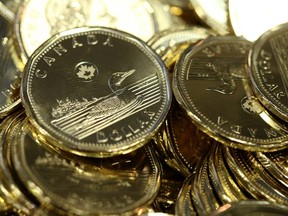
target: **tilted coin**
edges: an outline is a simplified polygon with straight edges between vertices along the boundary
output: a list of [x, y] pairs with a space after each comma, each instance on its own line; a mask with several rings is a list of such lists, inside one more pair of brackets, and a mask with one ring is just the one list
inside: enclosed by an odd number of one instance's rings
[[229, 203], [237, 201], [249, 199], [243, 193], [237, 183], [233, 178], [227, 169], [224, 162], [222, 145], [221, 144], [217, 144], [214, 148], [211, 154], [210, 154], [208, 163], [209, 175], [211, 181], [211, 185], [213, 186], [215, 193], [220, 201], [222, 202], [220, 203]]
[[251, 195], [255, 197], [255, 199], [266, 200], [272, 202], [278, 203], [284, 205], [288, 205], [288, 195], [287, 188], [279, 183], [268, 174], [255, 158], [251, 157], [251, 152], [246, 152], [242, 150], [229, 148], [227, 147], [225, 150], [225, 157], [228, 164], [231, 169], [237, 180]]
[[215, 34], [213, 31], [203, 27], [191, 26], [193, 27], [183, 26], [179, 27], [173, 28], [155, 33], [153, 37], [149, 39], [147, 43], [159, 54], [169, 70], [172, 70], [176, 61], [178, 60], [181, 54], [188, 46]]
[[247, 201], [233, 202], [234, 203], [224, 205], [221, 207], [216, 211], [211, 214], [213, 216], [243, 216], [241, 215], [257, 216], [261, 215], [262, 216], [284, 216], [288, 214], [288, 210], [287, 206], [276, 204], [278, 203], [273, 203], [265, 201], [255, 200], [251, 200]]
[[195, 175], [196, 174], [190, 174], [185, 180], [183, 183], [182, 187], [178, 195], [177, 202], [176, 201], [175, 211], [176, 215], [183, 215], [188, 216], [197, 215], [195, 208], [193, 205], [191, 198], [191, 192], [190, 192], [192, 188], [192, 182], [194, 181]]
[[168, 79], [167, 70], [159, 57], [149, 47], [132, 35], [117, 30], [101, 27], [93, 27], [89, 28], [81, 28], [69, 30], [53, 37], [37, 50], [26, 65], [23, 75], [21, 90], [23, 104], [32, 123], [48, 141], [62, 149], [81, 155], [86, 155], [102, 157], [129, 152], [144, 145], [154, 135], [167, 114], [171, 101], [171, 94]]
[[286, 11], [286, 7], [288, 6], [287, 1], [277, 0], [272, 2], [268, 0], [263, 1], [259, 0], [255, 0], [251, 1], [247, 0], [242, 1], [234, 0], [229, 0], [228, 4], [229, 12], [229, 17], [233, 30], [237, 36], [241, 36], [250, 41], [254, 41], [258, 39], [263, 33], [277, 25], [284, 23], [288, 21], [288, 15]]
[[194, 180], [192, 183], [191, 193], [191, 197], [193, 197], [192, 202], [196, 209], [196, 212], [200, 215], [204, 215], [209, 214], [219, 208], [221, 203], [219, 203], [219, 201], [215, 195], [215, 192], [210, 180], [208, 170], [208, 161], [209, 155], [213, 153], [211, 152], [201, 161], [199, 161], [198, 166], [196, 169], [196, 175]]
[[9, 38], [9, 24], [4, 18], [0, 16], [0, 119], [7, 115], [20, 104], [20, 95], [19, 91], [20, 87], [20, 72], [17, 67], [14, 61], [10, 52], [10, 47], [9, 40], [12, 38]]
[[255, 155], [259, 161], [266, 169], [276, 180], [281, 182], [281, 183], [287, 187], [288, 185], [288, 150], [287, 148], [285, 149], [280, 151], [274, 152], [269, 152], [265, 153], [261, 152], [256, 152]]
[[51, 36], [61, 31], [76, 27], [91, 26], [103, 26], [122, 30], [130, 33], [146, 41], [156, 32], [170, 27], [174, 22], [172, 16], [166, 10], [165, 6], [158, 1], [152, 0], [120, 0], [116, 1], [110, 0], [102, 0], [98, 1], [94, 0], [66, 0], [62, 1], [54, 0], [43, 0], [40, 2], [37, 0], [24, 0], [21, 4], [16, 17], [15, 26], [15, 36], [21, 52], [20, 56], [26, 64], [27, 59], [35, 49]]
[[223, 36], [221, 37], [211, 37], [194, 46], [189, 48], [185, 51], [176, 65], [174, 72], [174, 79], [172, 85], [174, 94], [177, 100], [186, 110], [188, 114], [195, 124], [205, 132], [223, 144], [242, 149], [248, 149], [252, 151], [264, 151], [282, 149], [286, 147], [288, 143], [287, 135], [287, 129], [268, 115], [264, 118], [261, 117], [266, 111], [259, 103], [255, 97], [248, 91], [250, 82], [246, 67], [247, 54], [251, 47], [251, 43], [244, 39], [231, 36]]
[[253, 88], [254, 92], [265, 107], [277, 116], [284, 120], [284, 121], [288, 122], [288, 68], [286, 62], [288, 53], [286, 49], [288, 45], [287, 38], [288, 40], [288, 24], [282, 24], [266, 32], [259, 37], [254, 43], [251, 52], [249, 56], [249, 63], [251, 80], [253, 84]]
[[44, 208], [51, 209], [61, 214], [66, 213], [77, 215], [116, 214], [138, 213], [137, 209], [150, 205], [155, 197], [160, 185], [160, 177], [159, 162], [151, 147], [147, 145], [128, 154], [110, 158], [96, 158], [82, 157], [63, 152], [60, 153], [53, 150], [39, 140], [36, 140], [30, 127], [30, 123], [26, 119], [22, 124], [18, 132], [17, 140], [11, 144], [11, 157], [12, 165], [15, 170], [18, 177], [25, 186]]
[[226, 0], [212, 0], [214, 1], [208, 0], [190, 0], [191, 6], [194, 10], [196, 14], [200, 19], [201, 21], [209, 26], [221, 35], [226, 35], [230, 33], [231, 31], [230, 27], [228, 23], [229, 22], [228, 13], [228, 1]]
[[35, 204], [31, 202], [23, 191], [19, 183], [15, 178], [14, 171], [11, 165], [11, 161], [9, 155], [11, 150], [9, 146], [14, 141], [19, 128], [20, 123], [22, 122], [25, 117], [24, 110], [16, 112], [6, 117], [0, 125], [0, 139], [1, 143], [0, 148], [0, 185], [1, 183], [0, 191], [0, 195], [4, 200], [4, 201], [10, 208], [15, 209], [19, 212], [19, 215], [29, 215], [36, 206]]

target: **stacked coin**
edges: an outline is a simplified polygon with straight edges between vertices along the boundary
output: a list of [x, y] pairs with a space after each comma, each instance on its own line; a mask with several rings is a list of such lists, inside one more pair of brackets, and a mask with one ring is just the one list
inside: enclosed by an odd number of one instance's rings
[[276, 25], [286, 21], [284, 17], [271, 21], [265, 28], [257, 29], [253, 38], [246, 34], [243, 24], [242, 7], [234, 1], [174, 0], [123, 0], [119, 1], [69, 0], [62, 1], [9, 0], [0, 2], [1, 63], [0, 70], [0, 139], [0, 211], [1, 215], [48, 215], [221, 215], [262, 214], [288, 215], [288, 165], [287, 161], [288, 129], [286, 48], [288, 43], [288, 24]]

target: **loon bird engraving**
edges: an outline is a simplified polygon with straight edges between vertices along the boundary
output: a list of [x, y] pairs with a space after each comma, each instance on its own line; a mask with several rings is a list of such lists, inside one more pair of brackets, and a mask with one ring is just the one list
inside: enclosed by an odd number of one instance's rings
[[160, 92], [157, 83], [157, 76], [154, 75], [143, 79], [129, 85], [124, 85], [124, 80], [133, 74], [137, 70], [133, 69], [132, 70], [121, 72], [115, 72], [108, 78], [108, 85], [111, 90], [111, 94], [109, 94], [100, 98], [95, 98], [91, 101], [85, 99], [85, 101], [78, 103], [82, 106], [78, 109], [68, 107], [68, 111], [66, 110], [68, 105], [64, 104], [65, 112], [61, 117], [57, 116], [51, 123], [58, 128], [80, 140], [120, 120], [153, 104], [159, 101], [159, 96]]

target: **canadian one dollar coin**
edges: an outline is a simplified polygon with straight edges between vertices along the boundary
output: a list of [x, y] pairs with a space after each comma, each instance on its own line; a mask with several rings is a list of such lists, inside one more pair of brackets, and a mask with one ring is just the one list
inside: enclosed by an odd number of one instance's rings
[[62, 149], [80, 155], [102, 157], [125, 153], [132, 151], [148, 142], [150, 138], [154, 135], [167, 114], [171, 101], [171, 94], [166, 67], [159, 57], [141, 40], [127, 33], [121, 31], [103, 27], [86, 27], [65, 31], [54, 36], [41, 46], [32, 56], [26, 65], [21, 86], [21, 95], [26, 112], [35, 128], [39, 131], [41, 136]]

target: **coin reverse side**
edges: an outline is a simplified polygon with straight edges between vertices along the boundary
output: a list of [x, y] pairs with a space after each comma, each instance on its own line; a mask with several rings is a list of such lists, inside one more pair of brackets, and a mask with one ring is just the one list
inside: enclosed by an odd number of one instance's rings
[[92, 27], [75, 29], [67, 31], [53, 37], [38, 49], [27, 64], [23, 76], [21, 92], [24, 107], [32, 123], [46, 139], [60, 148], [77, 154], [101, 157], [129, 152], [145, 144], [155, 133], [167, 114], [171, 101], [171, 96], [168, 79], [168, 72], [160, 58], [143, 42], [130, 34], [108, 28]]

